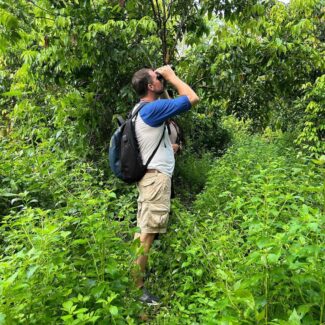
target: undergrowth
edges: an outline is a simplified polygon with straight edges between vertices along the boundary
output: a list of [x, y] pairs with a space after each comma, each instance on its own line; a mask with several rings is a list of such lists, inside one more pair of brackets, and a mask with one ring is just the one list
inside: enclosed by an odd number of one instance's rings
[[42, 144], [34, 146], [18, 139], [10, 142], [1, 141], [2, 160], [0, 178], [2, 185], [0, 192], [1, 221], [0, 234], [1, 238], [0, 257], [0, 324], [109, 324], [134, 324], [140, 309], [130, 272], [136, 251], [136, 244], [132, 243], [133, 223], [135, 212], [135, 193], [131, 191], [127, 194], [117, 190], [118, 185], [111, 181], [106, 181], [100, 171], [96, 170], [92, 163], [81, 160], [74, 151], [65, 151], [51, 146], [51, 142], [44, 140]]
[[[163, 305], [157, 309], [143, 309], [139, 304], [130, 273], [135, 256], [137, 243], [132, 242], [136, 210], [136, 192], [134, 188], [127, 190], [115, 181], [105, 179], [92, 163], [77, 159], [78, 154], [42, 144], [35, 146], [22, 140], [0, 142], [2, 152], [0, 205], [2, 209], [0, 279], [0, 324], [90, 324], [136, 324], [149, 317], [147, 324], [321, 324], [324, 317], [324, 174], [323, 167], [304, 157], [299, 157], [287, 142], [275, 136], [261, 137], [246, 136], [242, 134], [223, 157], [215, 161], [203, 158], [199, 165], [210, 169], [205, 188], [194, 201], [190, 211], [174, 200], [169, 231], [155, 243], [150, 259], [151, 272], [147, 282], [149, 289], [162, 297]], [[194, 172], [188, 178], [199, 179]], [[195, 167], [194, 159], [190, 164]]]
[[173, 205], [172, 223], [169, 232], [159, 244], [159, 250], [154, 251], [152, 264], [155, 269], [151, 277], [152, 288], [162, 296], [166, 307], [161, 309], [153, 323], [162, 324], [321, 324], [324, 319], [324, 206], [325, 198], [324, 176], [322, 168], [305, 158], [297, 158], [294, 149], [288, 149], [287, 143], [279, 141], [245, 136], [230, 149], [224, 157], [217, 161], [209, 174], [207, 184], [203, 193], [198, 196], [193, 213], [186, 212], [178, 202]]

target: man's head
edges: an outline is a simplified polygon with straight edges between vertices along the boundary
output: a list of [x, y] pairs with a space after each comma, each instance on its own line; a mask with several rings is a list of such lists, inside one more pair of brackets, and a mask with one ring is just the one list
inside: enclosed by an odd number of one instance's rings
[[133, 76], [132, 81], [132, 85], [136, 92], [138, 94], [140, 98], [144, 97], [150, 93], [155, 97], [159, 97], [164, 91], [164, 86], [163, 81], [162, 79], [158, 77], [157, 73], [152, 69], [147, 68], [143, 68], [135, 73]]

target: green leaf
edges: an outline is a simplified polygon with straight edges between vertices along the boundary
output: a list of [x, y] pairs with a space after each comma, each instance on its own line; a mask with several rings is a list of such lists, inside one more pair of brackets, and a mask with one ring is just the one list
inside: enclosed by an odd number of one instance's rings
[[118, 315], [118, 308], [116, 306], [112, 305], [113, 306], [110, 306], [109, 310], [112, 315], [114, 316]]
[[229, 278], [228, 274], [222, 270], [221, 269], [217, 269], [217, 273], [219, 277], [220, 275], [220, 278], [224, 280], [228, 280]]
[[75, 310], [73, 314], [75, 315], [79, 314], [83, 314], [87, 312], [89, 310], [86, 308], [79, 308], [81, 309], [77, 309], [76, 312]]
[[13, 29], [17, 27], [18, 25], [18, 21], [17, 17], [16, 17], [12, 14], [5, 10], [1, 8], [0, 9], [0, 25], [2, 25], [11, 29]]
[[31, 278], [35, 272], [39, 267], [38, 265], [33, 265], [35, 266], [30, 266], [27, 271], [26, 274], [27, 279]]
[[12, 91], [2, 93], [3, 96], [8, 97], [21, 97], [23, 94], [23, 92], [19, 90], [10, 90]]
[[20, 271], [17, 271], [9, 277], [6, 282], [6, 283], [11, 284], [15, 281], [18, 276], [19, 272]]
[[0, 312], [0, 325], [5, 325], [6, 321], [5, 323], [6, 315]]
[[278, 261], [281, 255], [282, 254], [268, 254], [267, 256], [267, 260], [269, 264], [276, 264]]
[[73, 313], [73, 312], [76, 308], [78, 306], [73, 305], [73, 303], [70, 299], [69, 301], [67, 301], [62, 304], [63, 308], [63, 310], [67, 311], [69, 314]]
[[292, 325], [299, 325], [301, 324], [300, 319], [301, 321], [301, 317], [298, 314], [296, 310], [297, 309], [293, 309], [293, 310], [289, 318], [289, 321], [291, 321]]
[[235, 296], [236, 300], [243, 302], [251, 309], [254, 310], [255, 306], [255, 303], [253, 295], [249, 290], [244, 289], [240, 289], [236, 291], [235, 292]]
[[265, 316], [265, 307], [261, 312], [257, 312], [255, 318], [256, 316], [256, 320], [259, 322], [263, 320]]
[[61, 319], [65, 321], [67, 321], [73, 319], [73, 315], [64, 315], [66, 316], [61, 316]]
[[271, 239], [266, 237], [262, 237], [257, 240], [257, 246], [261, 249], [265, 248], [266, 247], [274, 246], [275, 244], [275, 242]]
[[5, 192], [1, 193], [0, 191], [0, 197], [14, 197], [18, 195], [14, 193]]

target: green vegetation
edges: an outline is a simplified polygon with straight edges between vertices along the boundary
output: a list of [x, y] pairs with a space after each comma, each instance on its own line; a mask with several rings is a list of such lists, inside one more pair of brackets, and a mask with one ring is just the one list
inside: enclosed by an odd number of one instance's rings
[[[151, 1], [57, 0], [0, 0], [0, 320], [0, 324], [149, 324], [321, 324], [325, 323], [324, 246], [324, 223], [325, 205], [324, 0], [293, 0], [287, 5], [275, 0], [263, 1], [177, 0]], [[177, 74], [195, 88], [202, 102], [179, 120], [185, 135], [185, 149], [177, 159], [175, 179], [177, 197], [174, 201], [169, 232], [159, 238], [151, 255], [148, 286], [163, 299], [163, 305], [157, 309], [145, 308], [137, 302], [138, 293], [133, 286], [130, 273], [138, 245], [134, 241], [137, 189], [123, 185], [109, 173], [107, 161], [107, 148], [111, 133], [116, 126], [116, 115], [126, 113], [137, 100], [129, 84], [133, 72], [144, 65], [157, 67], [168, 62], [174, 63]]]
[[324, 176], [315, 164], [303, 158], [296, 158], [292, 149], [279, 143], [280, 139], [271, 140], [247, 136], [232, 147], [215, 165], [210, 172], [206, 188], [198, 197], [191, 212], [185, 212], [181, 206], [175, 206], [171, 230], [157, 254], [156, 264], [160, 263], [157, 272], [158, 277], [153, 284], [157, 291], [162, 287], [168, 308], [158, 315], [158, 320], [167, 319], [166, 324], [182, 318], [184, 324], [254, 324], [259, 323], [282, 324], [321, 324], [324, 316], [324, 251], [322, 245], [324, 241], [324, 215], [325, 189]]

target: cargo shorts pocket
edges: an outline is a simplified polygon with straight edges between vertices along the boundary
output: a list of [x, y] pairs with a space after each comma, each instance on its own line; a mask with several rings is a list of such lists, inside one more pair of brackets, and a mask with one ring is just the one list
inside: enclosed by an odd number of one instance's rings
[[152, 228], [166, 228], [167, 226], [169, 215], [169, 206], [165, 204], [161, 203], [153, 203], [155, 204], [151, 204], [149, 209], [150, 211], [150, 216], [147, 221], [147, 227]]
[[158, 187], [156, 183], [157, 183], [157, 179], [156, 175], [152, 175], [152, 177], [149, 177], [144, 179], [139, 182], [138, 186], [140, 195], [139, 196], [139, 200], [142, 201], [149, 201], [153, 199], [154, 197]]
[[147, 173], [140, 181], [139, 184], [142, 187], [146, 187], [151, 185], [155, 182], [157, 177], [156, 178], [156, 174], [150, 174], [149, 177]]

